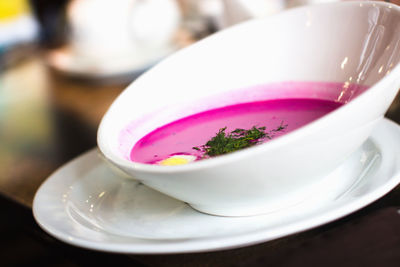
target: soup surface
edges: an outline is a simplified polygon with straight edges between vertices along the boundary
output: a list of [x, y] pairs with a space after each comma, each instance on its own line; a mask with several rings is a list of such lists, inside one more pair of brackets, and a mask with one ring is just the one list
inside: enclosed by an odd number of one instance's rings
[[265, 131], [269, 138], [264, 138], [261, 142], [267, 142], [280, 136], [288, 133], [306, 124], [323, 116], [339, 107], [342, 103], [331, 101], [318, 99], [296, 98], [291, 99], [289, 98], [245, 103], [209, 110], [186, 117], [160, 127], [149, 133], [138, 141], [131, 150], [130, 159], [135, 162], [151, 164], [172, 165], [184, 164], [196, 160], [205, 158], [204, 151], [193, 148], [203, 146], [222, 129], [226, 127], [226, 134], [237, 129], [250, 129], [254, 127], [265, 127]]

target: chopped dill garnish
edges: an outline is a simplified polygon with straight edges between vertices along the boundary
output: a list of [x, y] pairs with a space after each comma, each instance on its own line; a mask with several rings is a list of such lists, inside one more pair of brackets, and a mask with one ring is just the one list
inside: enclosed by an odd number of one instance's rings
[[229, 153], [242, 149], [250, 147], [255, 145], [266, 139], [271, 139], [276, 132], [286, 129], [287, 125], [283, 125], [283, 121], [279, 127], [266, 133], [266, 126], [258, 127], [254, 126], [249, 130], [238, 128], [234, 130], [227, 134], [226, 131], [227, 127], [219, 129], [218, 133], [213, 137], [204, 145], [197, 147], [193, 147], [193, 149], [199, 151], [203, 152], [203, 157], [212, 157]]
[[272, 130], [272, 131], [276, 132], [281, 131], [287, 128], [288, 125], [286, 123], [284, 126], [283, 122], [283, 120], [280, 125], [280, 126], [277, 127], [279, 128]]

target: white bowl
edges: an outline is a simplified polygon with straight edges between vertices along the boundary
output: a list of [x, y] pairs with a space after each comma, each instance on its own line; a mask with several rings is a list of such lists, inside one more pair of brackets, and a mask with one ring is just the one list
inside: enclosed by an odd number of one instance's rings
[[[130, 178], [137, 179], [152, 188], [188, 203], [197, 210], [216, 215], [237, 216], [260, 214], [298, 203], [320, 188], [324, 177], [342, 162], [366, 140], [393, 100], [400, 86], [400, 8], [395, 5], [378, 2], [348, 2], [324, 4], [293, 9], [268, 18], [247, 22], [218, 33], [174, 54], [157, 65], [136, 80], [118, 97], [104, 116], [98, 131], [98, 145], [101, 151], [110, 162], [127, 173]], [[347, 103], [325, 116], [292, 132], [264, 144], [226, 155], [181, 166], [161, 166], [136, 163], [129, 160], [129, 151], [137, 141], [152, 130], [183, 117], [209, 109], [259, 99], [277, 98], [273, 92], [260, 95], [256, 93], [238, 94], [238, 89], [260, 84], [278, 83], [287, 81], [339, 82], [343, 84], [342, 91], [328, 92], [322, 88], [313, 88], [313, 96]], [[361, 94], [351, 89], [349, 82], [371, 87]], [[288, 97], [301, 96], [301, 92], [295, 92]], [[203, 99], [210, 99], [206, 104], [199, 104]]]

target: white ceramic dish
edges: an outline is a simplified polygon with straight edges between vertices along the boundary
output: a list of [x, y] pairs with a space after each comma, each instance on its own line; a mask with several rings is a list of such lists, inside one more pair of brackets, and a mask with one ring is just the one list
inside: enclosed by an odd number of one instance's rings
[[97, 150], [93, 150], [77, 158], [59, 169], [46, 180], [36, 194], [33, 205], [34, 216], [40, 226], [50, 234], [61, 240], [71, 244], [86, 248], [104, 251], [126, 253], [176, 253], [210, 251], [245, 246], [263, 242], [315, 227], [342, 217], [363, 207], [386, 194], [400, 182], [400, 127], [385, 119], [380, 123], [367, 142], [344, 163], [328, 176], [332, 179], [326, 179], [323, 190], [316, 192], [305, 201], [291, 208], [281, 210], [265, 215], [246, 217], [224, 217], [208, 215], [193, 210], [187, 204], [169, 197], [131, 180], [120, 177], [110, 170], [105, 162], [100, 159]]
[[[120, 95], [104, 116], [98, 131], [98, 146], [108, 160], [135, 178], [152, 188], [186, 202], [196, 209], [211, 214], [230, 216], [238, 216], [260, 214], [295, 204], [319, 189], [324, 182], [322, 178], [341, 163], [365, 141], [394, 98], [400, 86], [400, 7], [386, 3], [374, 2], [349, 2], [324, 4], [293, 9], [268, 18], [247, 22], [216, 34], [174, 54], [141, 76]], [[257, 101], [288, 96], [267, 93], [261, 96], [249, 93], [240, 97], [232, 97], [236, 89], [282, 81], [310, 81], [343, 83], [342, 89], [332, 94], [329, 100], [347, 103], [329, 114], [295, 131], [261, 145], [226, 155], [181, 166], [160, 166], [136, 163], [129, 160], [129, 151], [137, 141], [152, 130], [183, 117], [206, 110], [244, 102]], [[314, 87], [310, 90], [309, 97], [321, 98], [326, 92], [323, 87]], [[361, 94], [353, 90], [352, 83], [371, 87]]]

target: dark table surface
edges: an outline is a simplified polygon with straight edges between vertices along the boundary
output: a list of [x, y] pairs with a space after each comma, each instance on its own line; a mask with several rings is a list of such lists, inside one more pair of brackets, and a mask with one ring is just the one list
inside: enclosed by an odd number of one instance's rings
[[[47, 266], [85, 266], [89, 265], [150, 266], [304, 266], [314, 265], [335, 266], [397, 266], [400, 261], [400, 215], [396, 212], [400, 207], [400, 188], [398, 187], [381, 199], [361, 210], [344, 218], [309, 231], [268, 242], [243, 248], [205, 253], [199, 253], [164, 255], [124, 255], [96, 252], [71, 246], [58, 241], [41, 230], [34, 221], [31, 211], [33, 197], [40, 184], [56, 169], [71, 159], [96, 146], [96, 130], [102, 116], [117, 95], [125, 88], [126, 84], [114, 85], [105, 85], [68, 79], [49, 69], [44, 62], [42, 53], [38, 52], [34, 55], [3, 70], [0, 74], [0, 207], [2, 213], [0, 223], [0, 266], [22, 266], [36, 264]], [[400, 123], [400, 99], [398, 96], [386, 115], [396, 122]]]

